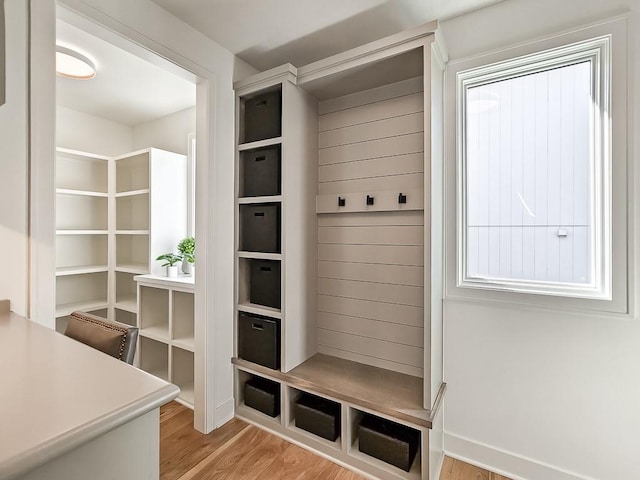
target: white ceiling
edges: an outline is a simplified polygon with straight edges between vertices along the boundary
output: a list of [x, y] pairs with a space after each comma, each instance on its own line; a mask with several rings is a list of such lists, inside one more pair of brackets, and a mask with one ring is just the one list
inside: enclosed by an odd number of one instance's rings
[[64, 21], [57, 20], [57, 43], [76, 50], [93, 60], [96, 66], [97, 74], [92, 80], [74, 80], [57, 76], [57, 101], [58, 105], [132, 126], [153, 120], [195, 105], [195, 84], [84, 31]]
[[451, 17], [502, 0], [153, 0], [158, 4], [217, 42], [259, 70], [263, 70], [287, 63], [300, 66], [433, 20]]
[[[302, 66], [346, 50], [425, 23], [435, 19], [442, 19], [503, 0], [153, 0], [158, 4], [258, 69], [263, 70], [286, 63]], [[195, 105], [195, 84], [60, 19], [57, 23], [58, 44], [76, 49], [94, 61], [97, 67], [95, 79], [81, 81], [57, 77], [57, 99], [58, 105], [133, 126], [159, 118]]]

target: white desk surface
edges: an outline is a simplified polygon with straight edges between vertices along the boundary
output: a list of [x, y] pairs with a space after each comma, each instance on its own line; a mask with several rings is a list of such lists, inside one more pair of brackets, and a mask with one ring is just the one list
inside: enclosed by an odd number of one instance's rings
[[179, 391], [177, 387], [58, 333], [12, 313], [0, 313], [0, 452], [0, 480], [7, 480], [18, 476], [101, 435], [161, 406], [177, 397]]

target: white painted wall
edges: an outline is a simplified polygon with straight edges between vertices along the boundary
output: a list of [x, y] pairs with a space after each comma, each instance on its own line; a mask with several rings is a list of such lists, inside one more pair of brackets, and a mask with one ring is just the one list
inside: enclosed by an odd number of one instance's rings
[[188, 154], [188, 134], [195, 133], [196, 125], [196, 107], [191, 107], [146, 123], [135, 125], [133, 128], [133, 150], [137, 150], [150, 147], [158, 148], [169, 151], [186, 155]]
[[[449, 386], [445, 402], [445, 449], [448, 454], [501, 471], [511, 477], [529, 480], [566, 480], [587, 479], [610, 480], [640, 478], [640, 325], [637, 306], [633, 308], [631, 317], [597, 314], [578, 314], [562, 310], [520, 306], [488, 301], [445, 298], [445, 380]], [[630, 246], [631, 285], [636, 284], [640, 273], [637, 260], [639, 221], [633, 205], [638, 203], [640, 132], [631, 120], [640, 118], [640, 103], [636, 94], [640, 77], [640, 26], [638, 3], [633, 0], [534, 0], [510, 0], [441, 23], [452, 61], [556, 33], [633, 9], [628, 29], [630, 61], [628, 80], [630, 99], [628, 152], [630, 156], [629, 207], [630, 228], [636, 239]], [[454, 106], [449, 102], [446, 107], [447, 116], [454, 115]], [[455, 221], [448, 210], [447, 225]], [[455, 159], [448, 155], [449, 169]]]
[[6, 103], [0, 107], [0, 249], [5, 252], [3, 266], [0, 275], [0, 298], [7, 298], [11, 300], [11, 309], [19, 314], [26, 315], [27, 307], [27, 177], [27, 72], [26, 68], [27, 50], [27, 5], [23, 0], [5, 0], [6, 42]]
[[56, 110], [56, 146], [98, 154], [110, 156], [114, 156], [133, 151], [133, 127], [65, 107], [58, 106]]

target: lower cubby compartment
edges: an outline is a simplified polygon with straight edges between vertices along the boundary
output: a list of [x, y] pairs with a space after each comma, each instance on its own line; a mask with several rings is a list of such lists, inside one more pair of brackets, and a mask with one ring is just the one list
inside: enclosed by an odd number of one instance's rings
[[239, 381], [238, 402], [240, 406], [246, 407], [255, 413], [260, 413], [263, 418], [268, 418], [279, 423], [281, 411], [281, 387], [280, 383], [255, 375], [239, 370], [238, 373]]
[[119, 322], [132, 326], [136, 326], [137, 322], [137, 315], [134, 313], [128, 311], [115, 308], [114, 313], [115, 311], [115, 320]]
[[289, 427], [293, 427], [302, 430], [311, 434], [319, 440], [323, 439], [329, 441], [334, 446], [340, 449], [341, 425], [341, 404], [318, 396], [289, 387], [290, 410], [290, 422]]
[[171, 381], [181, 389], [178, 399], [193, 407], [194, 401], [194, 353], [177, 347], [172, 347], [172, 377]]
[[166, 381], [169, 381], [168, 366], [168, 345], [146, 337], [142, 336], [140, 338], [139, 348], [140, 368], [149, 373]]
[[351, 408], [351, 422], [352, 444], [350, 450], [350, 455], [363, 459], [381, 468], [389, 468], [398, 469], [409, 474], [408, 478], [420, 478], [420, 469], [421, 431], [375, 415]]

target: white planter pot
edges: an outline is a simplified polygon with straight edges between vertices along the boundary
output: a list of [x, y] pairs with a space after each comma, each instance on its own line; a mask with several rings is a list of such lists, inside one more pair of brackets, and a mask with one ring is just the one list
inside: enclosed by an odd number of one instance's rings
[[191, 263], [185, 258], [186, 259], [183, 259], [181, 268], [182, 272], [186, 275], [192, 275], [193, 273], [193, 264]]
[[172, 266], [167, 266], [167, 277], [172, 278], [178, 277], [178, 266], [176, 265]]

